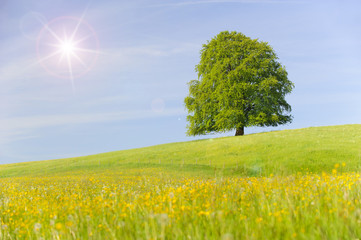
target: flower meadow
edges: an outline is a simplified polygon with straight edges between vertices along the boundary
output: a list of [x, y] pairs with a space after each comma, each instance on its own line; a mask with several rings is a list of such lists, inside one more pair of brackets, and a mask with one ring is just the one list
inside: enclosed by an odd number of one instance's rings
[[0, 180], [0, 239], [229, 239], [358, 239], [361, 235], [361, 200], [360, 173], [340, 173], [337, 165], [332, 173], [314, 174], [310, 173], [285, 176], [251, 177], [223, 177], [171, 176], [153, 169], [153, 175], [138, 169], [136, 174], [127, 172], [110, 172], [37, 177], [20, 177], [4, 178]]

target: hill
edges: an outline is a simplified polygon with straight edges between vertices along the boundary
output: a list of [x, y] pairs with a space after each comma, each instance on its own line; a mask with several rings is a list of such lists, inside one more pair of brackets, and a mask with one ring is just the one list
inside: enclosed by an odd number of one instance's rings
[[112, 152], [74, 158], [51, 160], [0, 165], [0, 177], [61, 175], [67, 173], [78, 174], [122, 170], [126, 170], [131, 174], [140, 174], [138, 170], [153, 172], [161, 171], [172, 174], [211, 175], [218, 174], [227, 175], [250, 176], [286, 175], [299, 172], [312, 172], [316, 173], [332, 171], [335, 164], [341, 164], [341, 171], [359, 171], [361, 164], [361, 125], [347, 125], [318, 127], [253, 134], [244, 136], [219, 138], [166, 144], [143, 148]]

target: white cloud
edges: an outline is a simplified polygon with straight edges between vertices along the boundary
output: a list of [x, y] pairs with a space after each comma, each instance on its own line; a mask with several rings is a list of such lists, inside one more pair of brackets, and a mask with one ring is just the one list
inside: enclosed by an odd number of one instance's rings
[[31, 78], [32, 79], [36, 79], [40, 77], [44, 76], [42, 69], [39, 68], [38, 64], [34, 64], [36, 61], [33, 57], [29, 56], [22, 56], [22, 57], [10, 60], [0, 66], [0, 81], [2, 84], [7, 83], [14, 83], [15, 80], [22, 80]]
[[276, 4], [285, 3], [303, 3], [303, 1], [295, 1], [277, 0], [205, 0], [201, 1], [190, 1], [180, 2], [168, 3], [156, 5], [153, 6], [178, 6], [197, 5], [203, 4], [222, 3], [242, 3], [240, 4], [251, 3], [251, 4], [260, 3]]
[[73, 126], [79, 124], [86, 124], [119, 121], [154, 118], [185, 115], [185, 112], [183, 108], [174, 108], [172, 109], [166, 109], [161, 112], [155, 112], [150, 110], [144, 111], [138, 110], [136, 111], [120, 112], [92, 113], [72, 114], [46, 115], [38, 116], [14, 117], [0, 119], [0, 142], [1, 144], [26, 138], [32, 138], [31, 132], [37, 129], [49, 127], [53, 127], [65, 125], [69, 125]]

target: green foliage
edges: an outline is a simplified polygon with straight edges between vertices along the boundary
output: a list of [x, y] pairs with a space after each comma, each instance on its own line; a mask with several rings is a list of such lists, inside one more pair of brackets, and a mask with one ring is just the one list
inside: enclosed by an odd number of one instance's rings
[[185, 105], [188, 110], [188, 135], [197, 135], [242, 128], [250, 126], [275, 126], [291, 122], [292, 116], [288, 114], [291, 110], [291, 106], [285, 101], [285, 95], [292, 91], [294, 84], [288, 79], [286, 70], [278, 61], [277, 55], [268, 43], [249, 38], [241, 33], [224, 31], [202, 46], [200, 63], [195, 67], [198, 74], [198, 80], [189, 81], [189, 95], [185, 99]]

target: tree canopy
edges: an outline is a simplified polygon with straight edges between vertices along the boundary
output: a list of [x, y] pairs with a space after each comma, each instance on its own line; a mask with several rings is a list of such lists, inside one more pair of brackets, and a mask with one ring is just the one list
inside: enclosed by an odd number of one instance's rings
[[188, 135], [200, 135], [215, 132], [223, 132], [236, 129], [236, 135], [244, 135], [244, 127], [257, 126], [278, 126], [292, 121], [292, 116], [290, 115], [291, 107], [285, 100], [285, 95], [290, 93], [295, 85], [288, 79], [287, 69], [278, 62], [278, 58], [272, 47], [266, 42], [250, 38], [241, 33], [224, 31], [220, 33], [204, 45], [200, 52], [200, 61], [195, 69], [198, 74], [198, 79], [189, 81], [189, 94], [185, 99], [185, 105], [188, 111]]

